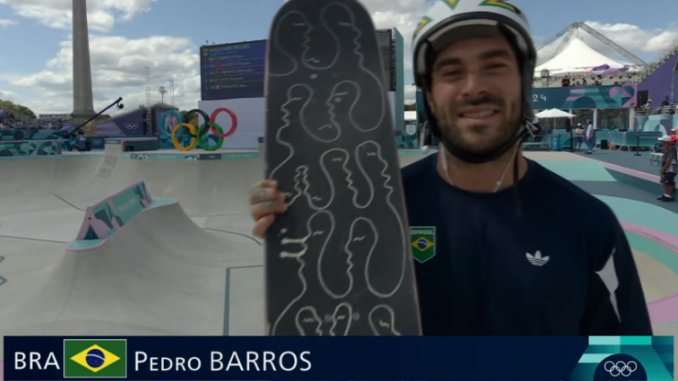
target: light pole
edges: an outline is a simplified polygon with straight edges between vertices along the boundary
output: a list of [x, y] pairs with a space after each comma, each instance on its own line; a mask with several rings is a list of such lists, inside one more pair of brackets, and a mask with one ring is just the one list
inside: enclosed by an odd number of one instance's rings
[[547, 69], [543, 69], [540, 74], [542, 79], [546, 79], [546, 87], [549, 87], [550, 77], [550, 71]]
[[167, 91], [164, 86], [160, 86], [159, 88], [159, 92], [161, 95], [161, 103], [164, 104], [164, 96], [167, 92]]

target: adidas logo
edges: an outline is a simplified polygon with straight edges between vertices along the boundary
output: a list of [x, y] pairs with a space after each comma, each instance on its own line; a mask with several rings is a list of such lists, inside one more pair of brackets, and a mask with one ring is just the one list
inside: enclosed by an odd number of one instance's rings
[[541, 251], [537, 250], [533, 257], [530, 253], [526, 253], [526, 257], [527, 259], [532, 265], [537, 266], [542, 266], [546, 264], [549, 260], [549, 256], [542, 257]]

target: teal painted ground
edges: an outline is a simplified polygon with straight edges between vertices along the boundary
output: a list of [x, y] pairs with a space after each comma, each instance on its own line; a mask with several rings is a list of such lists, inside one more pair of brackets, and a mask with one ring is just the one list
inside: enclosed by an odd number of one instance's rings
[[540, 164], [546, 168], [570, 181], [596, 181], [600, 182], [605, 181], [614, 182], [616, 181], [606, 170], [601, 163], [592, 161], [581, 161], [573, 162], [544, 160], [535, 160]]

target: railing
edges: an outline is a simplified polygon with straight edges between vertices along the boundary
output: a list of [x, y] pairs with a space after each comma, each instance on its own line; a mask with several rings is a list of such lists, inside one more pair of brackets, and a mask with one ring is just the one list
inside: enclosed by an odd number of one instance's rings
[[659, 143], [657, 139], [663, 135], [659, 132], [650, 132], [628, 131], [624, 132], [620, 131], [597, 131], [596, 138], [597, 145], [600, 145], [603, 140], [607, 141], [609, 145], [618, 150], [639, 152], [640, 151], [651, 150]]
[[636, 108], [636, 115], [642, 116], [651, 115], [672, 114], [676, 114], [676, 105], [670, 105], [664, 106], [658, 108], [644, 107], [640, 107]]

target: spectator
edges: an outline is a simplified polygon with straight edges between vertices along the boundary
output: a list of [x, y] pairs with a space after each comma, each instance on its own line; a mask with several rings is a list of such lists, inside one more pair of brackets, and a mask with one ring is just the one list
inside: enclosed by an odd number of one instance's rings
[[664, 152], [662, 160], [662, 165], [660, 169], [661, 180], [664, 190], [664, 194], [657, 198], [658, 200], [666, 202], [673, 201], [673, 197], [675, 190], [676, 162], [678, 158], [677, 157], [676, 146], [673, 140], [670, 136], [666, 135], [658, 139], [664, 144]]
[[585, 78], [583, 78], [582, 81], [582, 86], [587, 86], [587, 82]]
[[664, 107], [669, 106], [669, 96], [665, 96], [664, 101], [663, 99], [662, 104], [661, 106]]
[[592, 154], [596, 144], [596, 136], [594, 127], [591, 120], [587, 120], [586, 141], [587, 147], [588, 145], [588, 150], [586, 154]]
[[569, 87], [570, 85], [570, 81], [569, 76], [566, 75], [562, 80], [561, 83], [561, 87]]
[[581, 123], [578, 123], [576, 128], [575, 131], [576, 138], [575, 139], [576, 145], [576, 149], [578, 152], [581, 148], [581, 146], [584, 141], [584, 131]]

